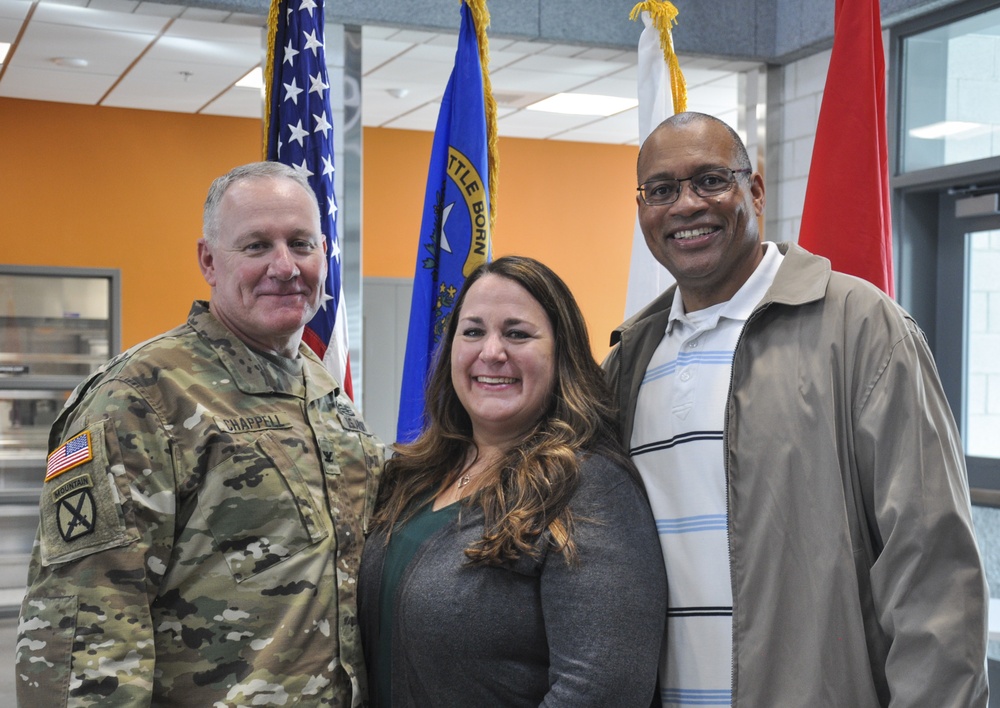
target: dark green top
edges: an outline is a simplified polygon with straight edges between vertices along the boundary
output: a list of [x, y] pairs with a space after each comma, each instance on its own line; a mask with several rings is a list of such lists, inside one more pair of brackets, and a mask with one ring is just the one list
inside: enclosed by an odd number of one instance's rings
[[458, 501], [436, 511], [432, 510], [433, 502], [428, 502], [411, 518], [395, 527], [391, 536], [386, 552], [379, 598], [380, 607], [378, 640], [376, 649], [378, 657], [378, 708], [391, 708], [391, 656], [393, 615], [395, 594], [407, 567], [422, 544], [439, 530], [457, 517], [461, 505]]

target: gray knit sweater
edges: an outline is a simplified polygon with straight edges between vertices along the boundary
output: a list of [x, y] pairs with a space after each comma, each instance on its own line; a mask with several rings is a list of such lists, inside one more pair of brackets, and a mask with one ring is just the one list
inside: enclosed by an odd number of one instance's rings
[[[580, 485], [571, 503], [577, 522], [574, 536], [579, 552], [579, 565], [569, 567], [560, 553], [550, 552], [500, 568], [467, 567], [463, 550], [482, 536], [483, 516], [481, 508], [464, 509], [461, 516], [426, 541], [408, 567], [396, 595], [392, 642], [392, 706], [435, 707], [568, 707], [576, 708], [649, 707], [654, 692], [659, 652], [665, 624], [666, 579], [655, 525], [645, 497], [625, 470], [595, 455], [582, 462]], [[369, 537], [362, 561], [359, 592], [359, 615], [372, 690], [377, 692], [375, 650], [378, 628], [378, 600], [385, 549], [383, 533]]]

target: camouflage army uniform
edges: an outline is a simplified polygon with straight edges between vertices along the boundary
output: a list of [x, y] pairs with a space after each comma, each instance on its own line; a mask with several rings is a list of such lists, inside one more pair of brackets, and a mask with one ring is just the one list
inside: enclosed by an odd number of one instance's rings
[[297, 361], [254, 354], [209, 313], [206, 302], [196, 302], [185, 324], [114, 359], [78, 388], [52, 429], [49, 466], [41, 501], [41, 523], [30, 566], [28, 592], [21, 609], [15, 671], [19, 705], [33, 707], [182, 705], [200, 707], [254, 705], [357, 706], [366, 699], [365, 675], [356, 619], [356, 580], [365, 527], [373, 505], [384, 450], [361, 422], [331, 376], [304, 345]]

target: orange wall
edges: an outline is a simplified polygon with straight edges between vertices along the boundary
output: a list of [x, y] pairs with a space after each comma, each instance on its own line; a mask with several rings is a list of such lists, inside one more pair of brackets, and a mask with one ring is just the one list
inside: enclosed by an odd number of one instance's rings
[[[253, 120], [98, 107], [0, 98], [0, 263], [118, 268], [122, 271], [123, 346], [129, 346], [174, 326], [184, 318], [192, 299], [209, 295], [197, 266], [195, 243], [200, 234], [201, 206], [210, 181], [233, 166], [260, 158], [260, 122]], [[566, 279], [587, 317], [596, 356], [606, 353], [608, 332], [622, 319], [635, 202], [632, 197], [636, 148], [552, 141], [501, 139], [494, 255], [519, 254], [540, 258]], [[364, 275], [408, 279], [413, 275], [431, 133], [382, 129], [364, 130]], [[563, 197], [560, 185], [573, 179], [573, 199]]]
[[10, 264], [120, 268], [122, 281], [122, 347], [129, 346], [175, 326], [185, 318], [193, 298], [208, 298], [209, 291], [198, 268], [195, 243], [201, 234], [201, 209], [210, 181], [233, 166], [260, 158], [260, 121], [0, 98], [0, 230], [3, 234], [0, 261]]
[[[601, 359], [608, 350], [609, 332], [622, 321], [635, 210], [634, 194], [636, 147], [503, 138], [499, 142], [499, 178], [493, 251], [496, 257], [511, 254], [533, 256], [553, 268], [568, 283], [587, 319], [595, 356]], [[368, 276], [413, 278], [432, 134], [424, 132], [367, 128], [364, 133], [364, 236], [363, 269]], [[386, 204], [387, 195], [394, 195], [391, 206]]]

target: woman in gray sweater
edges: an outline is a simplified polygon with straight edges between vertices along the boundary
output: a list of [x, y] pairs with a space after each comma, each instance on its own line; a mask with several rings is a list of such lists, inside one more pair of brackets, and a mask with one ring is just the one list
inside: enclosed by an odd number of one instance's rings
[[592, 356], [584, 319], [568, 288], [549, 268], [532, 259], [508, 256], [478, 268], [467, 280], [448, 323], [426, 391], [427, 424], [417, 441], [403, 446], [385, 468], [374, 530], [366, 543], [360, 576], [359, 612], [373, 706], [631, 707], [648, 708], [653, 697], [665, 615], [666, 582], [656, 528], [635, 470], [617, 443], [614, 413], [603, 375]]

